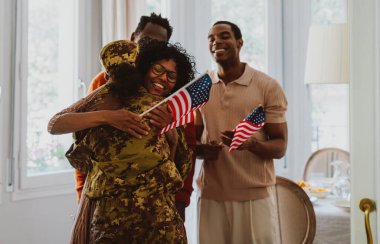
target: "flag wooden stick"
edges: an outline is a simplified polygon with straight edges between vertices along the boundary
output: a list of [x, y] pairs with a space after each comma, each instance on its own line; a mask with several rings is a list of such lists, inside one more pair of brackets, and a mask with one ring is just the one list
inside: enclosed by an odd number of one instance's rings
[[168, 97], [161, 101], [157, 104], [140, 114], [141, 117], [145, 115], [159, 106], [168, 100], [173, 96], [178, 93], [183, 89], [194, 83], [194, 82], [198, 80], [206, 74], [208, 73], [206, 72], [204, 73], [191, 81], [187, 84]]

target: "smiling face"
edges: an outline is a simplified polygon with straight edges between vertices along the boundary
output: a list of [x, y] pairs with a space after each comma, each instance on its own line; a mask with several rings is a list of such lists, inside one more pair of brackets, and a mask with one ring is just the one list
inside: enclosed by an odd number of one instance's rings
[[209, 46], [209, 50], [216, 63], [220, 64], [232, 62], [236, 62], [240, 60], [239, 55], [240, 50], [243, 44], [243, 39], [236, 39], [230, 25], [226, 24], [217, 24], [212, 27], [209, 32], [208, 38]]
[[165, 96], [169, 94], [174, 87], [176, 83], [176, 78], [177, 74], [176, 67], [176, 63], [173, 59], [165, 60], [166, 59], [157, 61], [151, 66], [149, 70], [145, 76], [143, 85], [147, 89], [149, 93], [156, 95]]

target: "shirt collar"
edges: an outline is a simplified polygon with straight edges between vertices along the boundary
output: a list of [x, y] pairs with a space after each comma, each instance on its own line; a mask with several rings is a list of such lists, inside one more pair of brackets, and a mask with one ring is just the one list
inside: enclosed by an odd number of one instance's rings
[[[254, 69], [252, 68], [247, 64], [245, 64], [245, 68], [243, 74], [237, 79], [229, 83], [236, 83], [240, 85], [247, 86], [249, 85], [252, 79], [254, 73]], [[209, 72], [209, 74], [212, 80], [212, 83], [215, 84], [223, 81], [218, 77], [217, 70], [213, 70]]]

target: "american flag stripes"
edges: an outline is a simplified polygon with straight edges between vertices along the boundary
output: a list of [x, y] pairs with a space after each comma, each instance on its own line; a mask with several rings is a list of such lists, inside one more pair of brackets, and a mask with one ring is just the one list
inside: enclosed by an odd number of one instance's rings
[[192, 122], [194, 118], [193, 112], [204, 105], [208, 100], [211, 87], [212, 83], [210, 76], [207, 74], [205, 74], [193, 81], [187, 86], [182, 88], [171, 96], [167, 98], [166, 102], [172, 111], [173, 121], [172, 123], [162, 129], [158, 134], [162, 134], [171, 129], [188, 123]]
[[265, 121], [264, 110], [262, 106], [258, 106], [245, 118], [236, 126], [234, 130], [234, 135], [229, 149], [229, 153], [236, 149], [245, 141], [250, 137], [257, 131], [262, 127], [264, 126], [266, 122]]

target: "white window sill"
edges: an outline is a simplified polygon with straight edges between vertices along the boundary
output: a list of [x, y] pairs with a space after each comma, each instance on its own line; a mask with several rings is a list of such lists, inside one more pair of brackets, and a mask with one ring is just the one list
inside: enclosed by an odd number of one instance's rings
[[12, 194], [12, 200], [15, 201], [33, 199], [63, 195], [71, 194], [75, 194], [75, 184], [73, 183], [71, 184], [62, 185], [56, 186], [45, 187], [33, 188], [24, 190], [16, 189]]

